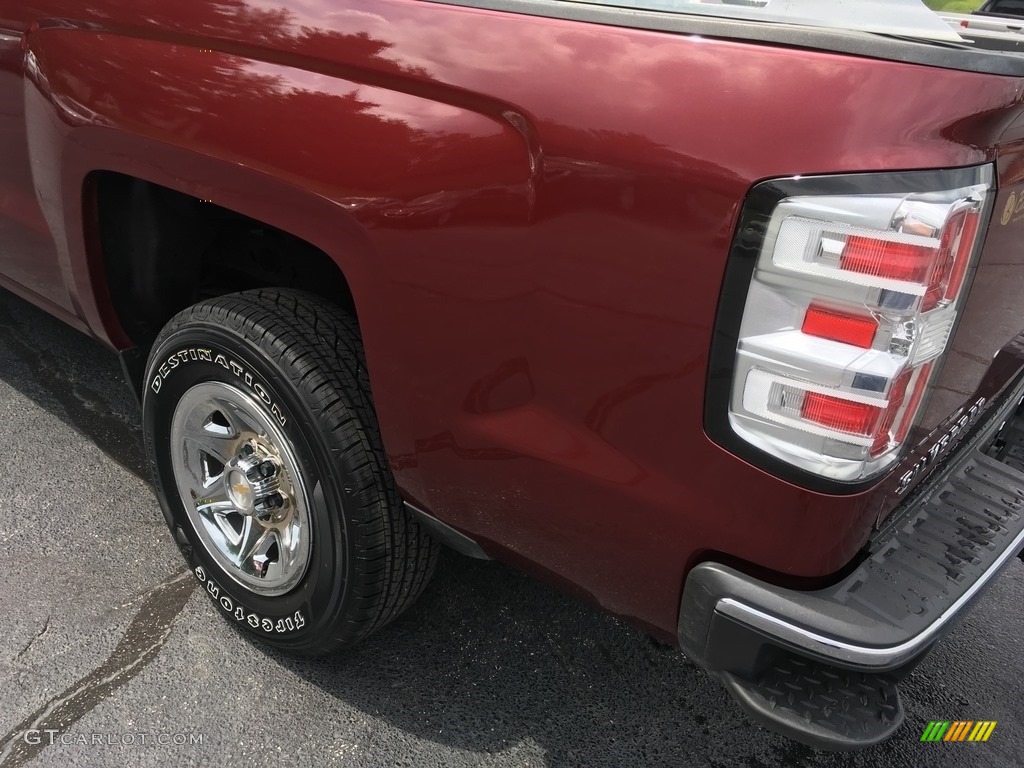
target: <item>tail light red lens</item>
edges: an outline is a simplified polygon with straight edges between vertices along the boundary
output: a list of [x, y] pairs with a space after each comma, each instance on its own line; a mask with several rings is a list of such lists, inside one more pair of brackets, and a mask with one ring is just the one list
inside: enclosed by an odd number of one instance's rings
[[[888, 405], [876, 430], [870, 453], [871, 457], [877, 457], [889, 449], [892, 437], [891, 430], [897, 418], [900, 414], [900, 410], [904, 403], [906, 393], [913, 371], [909, 369], [905, 369], [894, 382], [888, 398]], [[914, 414], [910, 414], [912, 419]]]
[[923, 308], [926, 312], [938, 305], [941, 300], [952, 301], [960, 290], [970, 259], [971, 252], [976, 239], [980, 220], [980, 211], [973, 209], [963, 209], [951, 215], [951, 220], [944, 230], [936, 273], [924, 297]]
[[801, 417], [811, 422], [817, 423], [830, 429], [851, 434], [868, 436], [872, 434], [879, 417], [883, 412], [881, 408], [867, 404], [854, 402], [840, 398], [813, 392], [809, 392], [805, 395], [801, 411]]
[[846, 312], [830, 310], [819, 305], [812, 304], [808, 309], [802, 324], [801, 331], [806, 334], [836, 341], [864, 348], [870, 348], [879, 325], [873, 318], [860, 316]]
[[[801, 417], [806, 420], [840, 432], [872, 438], [870, 454], [876, 457], [888, 450], [895, 439], [891, 431], [901, 413], [904, 417], [903, 421], [910, 424], [918, 401], [904, 412], [903, 408], [909, 383], [915, 371], [905, 370], [895, 381], [884, 407], [849, 400], [816, 392], [809, 392], [805, 395], [801, 410]], [[927, 377], [920, 377], [916, 393], [923, 393]]]
[[934, 363], [925, 363], [919, 371], [917, 379], [913, 385], [908, 404], [896, 432], [893, 436], [893, 442], [897, 445], [901, 445], [908, 435], [928, 387]]
[[840, 268], [870, 275], [910, 282], [921, 282], [925, 280], [936, 258], [936, 249], [928, 246], [882, 240], [863, 236], [851, 236], [846, 238], [840, 261]]
[[[861, 482], [878, 475], [895, 462], [913, 429], [938, 361], [946, 351], [979, 247], [979, 235], [990, 208], [994, 175], [991, 166], [949, 171], [792, 179], [765, 183], [749, 198], [737, 242], [743, 257], [752, 259], [741, 318], [737, 324], [727, 400], [729, 436], [813, 475], [841, 482]], [[728, 366], [728, 351], [715, 346], [712, 357]]]

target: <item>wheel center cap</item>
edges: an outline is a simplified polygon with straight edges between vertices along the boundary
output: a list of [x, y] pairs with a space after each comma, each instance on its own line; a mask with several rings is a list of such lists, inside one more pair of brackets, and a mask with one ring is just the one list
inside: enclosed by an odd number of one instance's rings
[[230, 501], [239, 511], [244, 513], [252, 511], [255, 501], [255, 494], [252, 484], [240, 469], [232, 469], [226, 475], [226, 492]]
[[242, 453], [231, 460], [225, 468], [223, 484], [225, 493], [231, 503], [239, 513], [249, 516], [264, 517], [278, 515], [285, 504], [285, 497], [281, 492], [282, 467], [278, 459], [263, 447], [248, 444], [243, 447]]

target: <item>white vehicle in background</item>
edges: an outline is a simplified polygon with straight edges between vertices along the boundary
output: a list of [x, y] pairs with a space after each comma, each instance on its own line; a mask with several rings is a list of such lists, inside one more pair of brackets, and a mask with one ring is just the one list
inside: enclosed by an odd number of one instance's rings
[[1002, 17], [1017, 17], [1024, 18], [1024, 0], [989, 0], [982, 4], [980, 8], [975, 11], [974, 15]]
[[940, 17], [956, 30], [965, 42], [979, 48], [1012, 51], [1020, 50], [1024, 39], [1024, 0], [989, 0], [971, 14], [947, 13], [939, 13]]

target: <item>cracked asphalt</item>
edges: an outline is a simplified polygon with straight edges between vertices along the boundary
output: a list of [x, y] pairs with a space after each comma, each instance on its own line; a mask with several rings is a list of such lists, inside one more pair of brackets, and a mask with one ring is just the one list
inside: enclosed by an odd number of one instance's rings
[[[248, 766], [270, 762], [304, 765], [385, 766], [609, 766], [751, 766], [859, 765], [960, 766], [1024, 764], [1024, 710], [1019, 649], [1024, 626], [1024, 564], [1015, 562], [975, 609], [918, 668], [902, 687], [908, 722], [888, 743], [852, 756], [823, 755], [754, 726], [732, 703], [721, 688], [679, 653], [653, 644], [642, 632], [499, 564], [446, 555], [423, 599], [408, 613], [352, 653], [316, 660], [295, 660], [253, 643], [222, 619], [184, 572], [144, 473], [136, 406], [124, 385], [116, 358], [103, 348], [10, 294], [0, 291], [0, 548], [5, 567], [0, 599], [0, 692], [0, 766]], [[998, 726], [986, 744], [921, 744], [917, 738], [932, 719], [998, 720]]]

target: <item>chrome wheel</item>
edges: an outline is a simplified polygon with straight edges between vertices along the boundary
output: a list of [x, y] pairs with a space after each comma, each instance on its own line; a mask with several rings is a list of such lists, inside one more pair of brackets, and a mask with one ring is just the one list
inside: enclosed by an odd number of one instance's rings
[[267, 409], [256, 399], [237, 387], [213, 381], [194, 385], [178, 402], [171, 420], [171, 459], [178, 493], [203, 546], [231, 578], [252, 591], [265, 596], [283, 595], [295, 587], [304, 575], [310, 562], [312, 533], [308, 503], [299, 466], [288, 441]]

